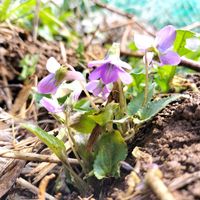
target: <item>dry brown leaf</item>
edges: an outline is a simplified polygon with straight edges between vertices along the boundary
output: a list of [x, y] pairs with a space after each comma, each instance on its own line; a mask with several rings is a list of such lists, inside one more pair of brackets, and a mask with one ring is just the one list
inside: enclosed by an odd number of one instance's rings
[[12, 107], [11, 114], [15, 115], [20, 114], [21, 116], [19, 117], [25, 118], [25, 112], [21, 112], [24, 107], [25, 103], [26, 105], [26, 101], [27, 101], [30, 94], [32, 85], [30, 84], [25, 86], [21, 89], [21, 90], [16, 98], [13, 106]]
[[9, 190], [15, 182], [16, 180], [19, 176], [26, 162], [27, 161], [17, 160], [7, 159], [3, 159], [1, 158], [0, 168], [2, 169], [0, 175], [0, 198], [9, 191]]

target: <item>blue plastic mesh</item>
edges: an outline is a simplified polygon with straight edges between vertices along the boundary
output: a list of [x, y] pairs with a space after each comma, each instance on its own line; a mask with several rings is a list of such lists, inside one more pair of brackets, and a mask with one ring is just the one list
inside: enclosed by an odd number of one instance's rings
[[167, 1], [161, 0], [109, 0], [102, 1], [112, 5], [113, 5], [129, 13], [133, 13], [141, 19], [148, 22], [153, 25], [159, 29], [166, 25], [171, 24], [177, 27], [182, 27], [191, 24], [195, 22], [200, 21], [200, 0], [165, 0]]

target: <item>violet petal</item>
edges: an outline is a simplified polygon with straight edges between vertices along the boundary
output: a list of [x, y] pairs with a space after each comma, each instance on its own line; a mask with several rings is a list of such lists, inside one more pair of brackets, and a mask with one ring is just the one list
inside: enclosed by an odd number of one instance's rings
[[102, 91], [102, 82], [101, 84], [100, 80], [92, 80], [94, 81], [90, 81], [87, 85], [86, 88], [89, 92], [93, 93], [94, 96], [98, 96]]
[[159, 56], [161, 64], [164, 65], [177, 65], [179, 64], [181, 60], [180, 56], [176, 53], [172, 51], [170, 51], [166, 52], [166, 53]]
[[118, 67], [111, 64], [106, 64], [108, 65], [104, 65], [101, 70], [101, 74], [100, 76], [103, 82], [103, 83], [107, 84], [109, 83], [116, 82], [118, 78]]
[[[103, 87], [103, 90], [102, 90], [102, 97], [103, 97], [103, 99], [107, 99], [111, 91], [111, 88], [109, 87], [109, 85], [106, 85]], [[112, 87], [112, 86], [111, 87]]]
[[93, 91], [99, 84], [99, 80], [93, 80], [91, 81], [86, 85], [86, 89], [90, 92], [94, 92]]
[[152, 46], [153, 46], [154, 40], [154, 38], [148, 36], [136, 34], [134, 36], [134, 40], [136, 47], [140, 50], [145, 50]]
[[91, 80], [95, 80], [99, 78], [100, 78], [101, 74], [101, 71], [104, 70], [105, 65], [103, 65], [99, 67], [94, 70], [90, 73], [89, 78]]
[[76, 102], [78, 99], [82, 91], [82, 88], [80, 87], [78, 88], [71, 93], [73, 101]]
[[81, 81], [85, 81], [84, 77], [80, 72], [76, 71], [67, 71], [67, 73], [66, 77], [67, 81], [77, 80]]
[[54, 57], [50, 57], [47, 61], [46, 66], [47, 70], [51, 73], [56, 73], [56, 72], [61, 66], [60, 65]]
[[116, 66], [123, 67], [121, 68], [129, 69], [129, 70], [133, 68], [127, 63], [123, 61], [120, 61], [122, 60], [115, 58], [117, 59], [112, 59], [111, 64], [115, 65]]
[[173, 26], [169, 25], [170, 26], [167, 26], [160, 30], [156, 35], [156, 36], [155, 40], [156, 46], [160, 52], [164, 52], [173, 45], [173, 43], [176, 37], [176, 30]]
[[55, 74], [52, 73], [48, 75], [41, 80], [38, 84], [37, 89], [39, 93], [48, 94], [55, 94], [55, 93], [57, 90], [58, 86], [56, 86], [56, 83]]
[[97, 67], [104, 64], [108, 63], [110, 61], [107, 59], [103, 60], [101, 60], [93, 61], [89, 62], [88, 65], [89, 68], [97, 66]]
[[119, 79], [125, 84], [130, 84], [133, 80], [131, 75], [125, 71], [123, 70], [118, 70], [118, 73], [117, 71]]
[[40, 104], [48, 110], [49, 112], [54, 113], [62, 112], [63, 110], [63, 106], [60, 106], [57, 101], [57, 100], [50, 99], [45, 97], [44, 97], [40, 100]]
[[102, 91], [102, 87], [103, 86], [99, 85], [92, 91], [94, 92], [92, 92], [94, 96], [98, 96]]

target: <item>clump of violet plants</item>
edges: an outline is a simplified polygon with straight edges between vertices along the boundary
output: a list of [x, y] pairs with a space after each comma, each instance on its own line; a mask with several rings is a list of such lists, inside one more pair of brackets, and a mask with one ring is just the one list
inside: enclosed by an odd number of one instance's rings
[[[135, 35], [134, 39], [136, 47], [144, 53], [144, 66], [145, 84], [142, 84], [142, 89], [134, 95], [132, 94], [127, 95], [128, 91], [133, 91], [135, 87], [134, 83], [139, 76], [135, 76], [134, 71], [137, 67], [129, 64], [120, 59], [120, 44], [114, 43], [103, 60], [94, 61], [88, 62], [89, 78], [88, 82], [81, 72], [77, 72], [71, 65], [61, 65], [52, 57], [48, 59], [46, 66], [49, 74], [40, 81], [37, 86], [37, 92], [41, 97], [39, 102], [54, 118], [60, 122], [61, 126], [58, 136], [52, 135], [43, 130], [36, 125], [28, 124], [24, 124], [23, 126], [37, 136], [40, 140], [46, 144], [61, 161], [66, 171], [66, 182], [70, 182], [83, 194], [87, 192], [89, 187], [94, 187], [94, 181], [91, 180], [93, 176], [100, 180], [107, 177], [120, 177], [120, 171], [121, 161], [125, 160], [127, 155], [127, 140], [132, 141], [143, 123], [149, 120], [167, 105], [184, 95], [176, 94], [154, 100], [155, 90], [156, 84], [152, 78], [149, 78], [150, 70], [156, 67], [161, 68], [167, 65], [174, 66], [180, 64], [181, 58], [174, 49], [174, 43], [177, 39], [177, 30], [172, 26], [166, 26], [157, 33], [155, 38], [148, 38]], [[71, 150], [78, 162], [80, 167], [78, 169], [73, 167], [70, 163], [68, 154], [69, 150], [66, 146], [69, 142]], [[178, 49], [179, 53], [182, 50]]]

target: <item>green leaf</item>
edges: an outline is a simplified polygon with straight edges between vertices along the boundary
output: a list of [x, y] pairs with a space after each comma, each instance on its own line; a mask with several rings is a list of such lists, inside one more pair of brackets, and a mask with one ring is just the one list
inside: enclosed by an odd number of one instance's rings
[[71, 120], [70, 127], [71, 127], [77, 131], [81, 133], [83, 133], [87, 134], [91, 133], [94, 128], [96, 124], [96, 122], [90, 118], [91, 112], [87, 112], [83, 114], [81, 114], [78, 116], [72, 118]]
[[128, 44], [128, 48], [132, 51], [134, 51], [138, 50], [138, 49], [135, 44], [136, 43], [132, 41], [133, 42], [131, 42]]
[[62, 160], [65, 159], [66, 154], [65, 156], [66, 149], [63, 141], [58, 139], [58, 138], [54, 136], [49, 134], [45, 131], [39, 127], [35, 125], [31, 124], [22, 124], [22, 128], [23, 127], [35, 135], [44, 143], [56, 154], [56, 156]]
[[38, 61], [38, 57], [39, 59], [38, 55], [33, 55], [27, 54], [20, 62], [20, 67], [22, 67], [22, 71], [19, 77], [20, 80], [25, 80], [30, 76], [34, 74], [36, 69], [36, 65]]
[[178, 94], [174, 95], [157, 100], [150, 102], [143, 108], [140, 109], [137, 114], [138, 114], [140, 120], [144, 121], [143, 122], [148, 120], [155, 116], [158, 113], [163, 109], [170, 103], [180, 98], [181, 97], [186, 97], [186, 95], [185, 95]]
[[12, 20], [15, 20], [25, 16], [29, 14], [33, 14], [31, 13], [31, 9], [33, 9], [35, 7], [36, 3], [36, 1], [34, 0], [27, 0], [23, 2], [18, 3], [20, 4], [19, 5], [13, 8], [7, 13], [6, 18], [7, 20], [8, 18], [11, 19], [12, 17]]
[[74, 109], [84, 111], [90, 111], [91, 110], [90, 105], [90, 103], [87, 98], [83, 98], [81, 99], [75, 103], [74, 108]]
[[44, 25], [40, 27], [39, 26], [38, 33], [38, 34], [46, 40], [51, 41], [53, 41], [54, 37], [53, 39], [53, 31], [48, 27], [50, 26]]
[[172, 66], [166, 65], [165, 66], [159, 67], [155, 69], [155, 73], [156, 72], [154, 76], [155, 81], [157, 84], [161, 92], [164, 93], [168, 92], [170, 88], [170, 83], [174, 76], [176, 71], [176, 66]]
[[32, 95], [33, 95], [33, 97], [34, 101], [38, 104], [40, 104], [40, 100], [44, 97], [51, 98], [51, 95], [49, 94], [45, 94], [39, 93], [35, 91], [34, 91]]
[[119, 177], [119, 162], [125, 159], [127, 155], [127, 147], [121, 135], [118, 131], [114, 131], [116, 132], [104, 134], [101, 138], [98, 143], [98, 146], [97, 155], [93, 165], [94, 171], [95, 176], [99, 179], [110, 176], [117, 177]]
[[60, 97], [57, 99], [60, 105], [64, 104], [66, 101], [68, 97], [68, 95], [63, 95], [65, 96]]
[[48, 29], [49, 27], [51, 33], [56, 34], [63, 35], [64, 37], [68, 37], [70, 36], [70, 32], [69, 29], [66, 28], [65, 24], [61, 21], [59, 19], [56, 15], [54, 15], [52, 10], [50, 8], [46, 8], [40, 11], [40, 19], [44, 25], [48, 26]]
[[1, 22], [5, 20], [6, 19], [6, 15], [11, 4], [12, 3], [11, 0], [4, 0], [2, 4], [0, 6], [0, 20]]
[[[136, 114], [138, 110], [142, 107], [144, 100], [144, 90], [140, 93], [130, 101], [127, 107], [127, 109], [128, 115], [132, 115]], [[147, 102], [149, 102], [152, 98], [154, 92], [155, 84], [150, 84], [148, 92], [148, 97]]]
[[137, 69], [134, 69], [132, 73], [131, 74], [133, 77], [133, 86], [137, 88], [137, 90], [139, 93], [143, 91], [144, 90], [145, 82], [145, 73], [143, 71], [139, 71], [138, 73]]
[[94, 121], [101, 126], [103, 126], [107, 123], [111, 121], [113, 119], [115, 110], [118, 108], [118, 104], [114, 103], [110, 103], [101, 111], [99, 112], [101, 113], [90, 115], [89, 117]]
[[174, 44], [174, 50], [181, 56], [185, 55], [191, 52], [191, 50], [190, 50], [186, 48], [185, 49], [186, 41], [186, 40], [190, 38], [195, 37], [196, 34], [193, 32], [185, 30], [177, 30], [176, 33], [177, 31], [176, 38]]
[[[141, 66], [137, 61], [135, 62], [131, 59], [133, 58], [131, 58], [129, 63], [133, 66], [138, 66], [131, 71], [131, 76], [132, 74], [133, 79], [132, 83], [128, 86], [128, 89], [126, 93], [126, 96], [129, 98], [133, 96], [137, 96], [138, 93], [142, 93], [144, 91], [145, 83], [145, 76], [144, 67], [143, 63]], [[141, 59], [140, 60], [141, 62]]]
[[84, 58], [84, 46], [82, 42], [79, 42], [78, 46], [76, 50], [76, 53], [79, 58], [82, 59]]

